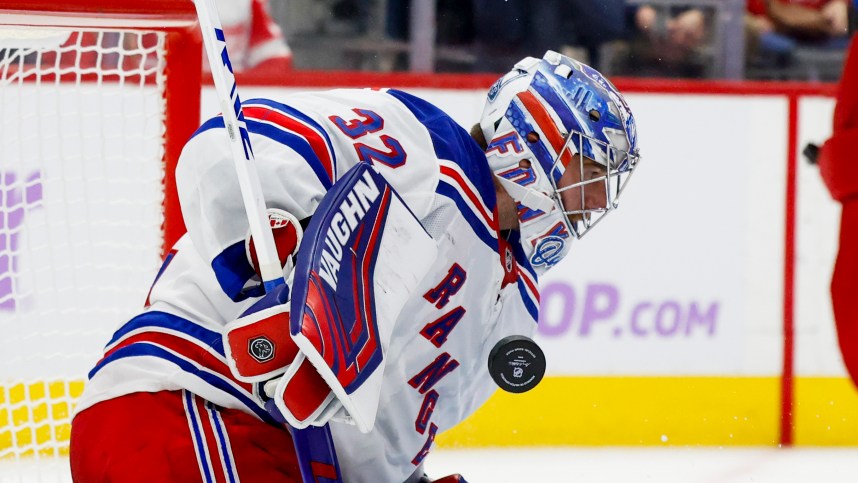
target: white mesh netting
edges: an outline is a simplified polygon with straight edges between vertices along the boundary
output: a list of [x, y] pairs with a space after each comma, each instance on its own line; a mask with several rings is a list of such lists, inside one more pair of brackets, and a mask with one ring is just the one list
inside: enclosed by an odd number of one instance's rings
[[[39, 460], [68, 454], [69, 425], [74, 402], [81, 393], [86, 374], [100, 356], [101, 348], [116, 327], [143, 306], [149, 284], [158, 268], [161, 245], [164, 111], [164, 35], [150, 33], [29, 31], [0, 28], [0, 465], [11, 460]], [[12, 477], [0, 470], [0, 482]]]

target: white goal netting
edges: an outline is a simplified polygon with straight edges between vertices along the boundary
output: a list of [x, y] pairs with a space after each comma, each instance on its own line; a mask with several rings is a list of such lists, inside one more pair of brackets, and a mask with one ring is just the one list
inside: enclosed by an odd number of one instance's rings
[[[142, 32], [33, 30], [0, 27], [0, 462], [46, 460], [67, 455], [72, 411], [88, 374], [113, 330], [142, 306], [160, 261], [164, 164], [164, 34]], [[0, 469], [0, 481], [14, 481]]]

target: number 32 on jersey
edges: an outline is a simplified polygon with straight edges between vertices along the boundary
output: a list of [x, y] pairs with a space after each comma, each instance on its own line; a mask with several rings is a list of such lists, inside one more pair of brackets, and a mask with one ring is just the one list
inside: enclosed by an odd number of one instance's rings
[[329, 120], [335, 124], [345, 135], [355, 141], [353, 145], [358, 155], [359, 159], [368, 163], [380, 163], [391, 168], [398, 168], [405, 164], [407, 155], [399, 141], [389, 135], [380, 133], [384, 128], [384, 119], [373, 111], [365, 109], [355, 108], [351, 110], [358, 116], [348, 120], [338, 116], [329, 116]]

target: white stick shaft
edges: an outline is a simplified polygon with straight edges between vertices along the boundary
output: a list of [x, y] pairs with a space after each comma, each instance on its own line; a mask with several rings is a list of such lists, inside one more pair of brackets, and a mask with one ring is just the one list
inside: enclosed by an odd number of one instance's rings
[[[227, 52], [222, 27], [213, 0], [194, 0], [204, 41], [205, 51], [210, 65], [226, 128], [229, 134], [231, 149], [241, 193], [254, 242], [266, 292], [283, 281], [282, 271], [271, 229], [246, 125], [241, 107], [236, 84]], [[314, 431], [294, 430], [293, 435], [300, 464], [302, 479], [307, 482], [316, 480], [312, 468], [317, 460], [334, 466], [337, 477], [331, 481], [342, 483], [330, 429], [327, 425]]]
[[231, 149], [241, 193], [256, 251], [260, 272], [265, 283], [283, 278], [282, 270], [268, 218], [260, 181], [255, 166], [255, 162], [234, 76], [227, 52], [222, 26], [213, 0], [194, 0], [201, 28], [205, 50], [211, 69], [216, 90], [220, 103], [225, 126], [229, 134]]

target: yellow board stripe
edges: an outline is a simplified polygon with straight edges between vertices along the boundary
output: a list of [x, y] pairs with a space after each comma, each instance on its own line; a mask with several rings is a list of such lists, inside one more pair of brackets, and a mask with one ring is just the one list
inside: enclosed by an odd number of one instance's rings
[[841, 378], [798, 378], [796, 382], [795, 431], [795, 440], [796, 445], [827, 446], [858, 445], [858, 392], [849, 379]]
[[[722, 446], [775, 445], [779, 442], [780, 380], [776, 377], [547, 377], [531, 392], [515, 395], [499, 391], [481, 408], [459, 426], [438, 436], [438, 444], [442, 447], [609, 445], [659, 445], [664, 446], [711, 445]], [[0, 387], [0, 459], [38, 454], [68, 454], [71, 411], [83, 388], [83, 381], [70, 382], [42, 382]], [[797, 445], [819, 446], [858, 445], [858, 393], [848, 379], [799, 377], [796, 381], [795, 440]]]
[[[547, 377], [531, 392], [516, 395], [498, 391], [486, 404], [460, 425], [440, 435], [437, 440], [440, 447], [602, 445], [713, 445], [720, 446], [753, 445], [775, 445], [779, 442], [780, 380], [776, 377]], [[848, 379], [799, 377], [796, 386], [796, 443], [802, 445], [858, 445], [858, 394]]]

